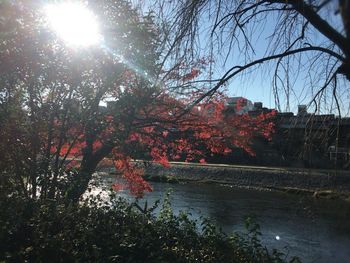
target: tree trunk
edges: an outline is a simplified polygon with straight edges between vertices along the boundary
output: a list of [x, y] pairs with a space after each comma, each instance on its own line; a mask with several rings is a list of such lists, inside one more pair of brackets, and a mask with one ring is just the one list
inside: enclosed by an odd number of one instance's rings
[[81, 166], [79, 172], [75, 175], [73, 175], [74, 177], [68, 189], [67, 188], [66, 197], [67, 201], [72, 202], [78, 202], [81, 196], [84, 194], [88, 187], [88, 185], [92, 177], [92, 176], [96, 169], [97, 163], [90, 157], [84, 157], [82, 161]]
[[75, 175], [73, 180], [66, 193], [66, 198], [68, 202], [78, 202], [80, 198], [86, 191], [93, 174], [96, 170], [98, 163], [110, 153], [113, 149], [113, 145], [104, 145], [94, 153], [85, 153], [82, 160], [79, 172]]

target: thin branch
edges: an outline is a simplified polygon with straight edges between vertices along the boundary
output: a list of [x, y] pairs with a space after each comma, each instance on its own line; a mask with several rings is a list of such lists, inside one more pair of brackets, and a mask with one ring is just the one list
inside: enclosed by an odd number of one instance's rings
[[304, 17], [321, 33], [326, 37], [333, 42], [348, 56], [350, 55], [350, 48], [346, 39], [343, 35], [334, 29], [328, 22], [321, 18], [313, 8], [302, 0], [271, 0], [270, 2], [272, 3], [289, 4], [293, 6], [296, 11]]
[[256, 65], [261, 64], [268, 61], [292, 55], [303, 52], [314, 51], [318, 51], [326, 53], [337, 58], [342, 61], [346, 60], [343, 57], [336, 53], [332, 51], [325, 48], [320, 47], [308, 46], [310, 47], [301, 48], [292, 50], [278, 54], [265, 57], [254, 61], [247, 64], [243, 66], [235, 66], [228, 70], [218, 83], [211, 89], [199, 98], [191, 105], [189, 109], [190, 109], [195, 105], [202, 101], [205, 97], [210, 96], [216, 91], [226, 82], [241, 72], [247, 69]]

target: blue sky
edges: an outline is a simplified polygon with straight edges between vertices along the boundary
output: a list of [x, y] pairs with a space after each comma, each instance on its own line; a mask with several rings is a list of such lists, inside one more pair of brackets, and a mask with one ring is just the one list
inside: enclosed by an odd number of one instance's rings
[[[326, 72], [323, 72], [323, 67], [326, 65], [327, 61], [320, 59], [315, 66], [309, 67], [312, 57], [312, 53], [305, 53], [300, 57], [290, 58], [289, 62], [288, 78], [282, 79], [279, 83], [279, 95], [280, 109], [283, 111], [290, 111], [297, 112], [297, 104], [304, 104], [308, 105], [316, 92], [322, 87], [326, 79]], [[243, 96], [253, 101], [261, 101], [266, 107], [273, 108], [277, 107], [272, 84], [276, 61], [271, 61], [258, 68], [248, 69], [246, 73], [238, 75], [229, 82], [228, 89], [230, 95], [235, 96]], [[271, 16], [264, 20], [264, 24], [256, 26], [254, 34], [251, 43], [254, 49], [255, 54], [249, 53], [250, 59], [245, 60], [246, 54], [234, 49], [224, 65], [217, 56], [216, 59], [218, 62], [215, 66], [215, 76], [219, 76], [228, 69], [233, 66], [240, 65], [244, 65], [246, 60], [249, 62], [265, 56], [269, 49], [269, 38], [273, 32], [276, 24], [277, 16]], [[348, 111], [349, 105], [349, 82], [340, 80], [338, 84], [337, 94], [342, 107], [342, 115], [349, 115]], [[320, 113], [337, 113], [334, 99], [332, 96], [332, 89], [327, 89], [320, 101]], [[317, 46], [326, 46], [327, 39], [310, 26], [309, 37], [305, 42]], [[332, 12], [328, 19], [330, 23], [341, 26], [339, 15], [335, 16]], [[289, 101], [287, 101], [283, 87], [288, 82], [290, 86], [289, 97]], [[314, 111], [312, 103], [308, 111]], [[242, 40], [242, 35], [238, 35], [238, 39]]]
[[[288, 67], [288, 77], [283, 77], [278, 82], [279, 101], [281, 111], [290, 111], [297, 112], [297, 104], [309, 104], [314, 95], [323, 85], [327, 77], [327, 73], [324, 69], [327, 62], [331, 66], [334, 61], [319, 60], [315, 65], [309, 67], [313, 58], [311, 53], [304, 53], [301, 57], [293, 59], [284, 59]], [[243, 65], [247, 62], [263, 57], [268, 53], [270, 40], [269, 41], [279, 17], [274, 13], [261, 21], [249, 26], [251, 34], [251, 43], [255, 52], [246, 53], [243, 47], [240, 51], [239, 46], [243, 43], [242, 38], [242, 34], [236, 35], [238, 40], [237, 45], [233, 46], [232, 51], [225, 61], [226, 54], [228, 47], [218, 50], [213, 58], [215, 62], [212, 69], [213, 72], [212, 79], [219, 78], [230, 68], [237, 65]], [[276, 61], [272, 61], [256, 69], [249, 69], [243, 74], [238, 75], [230, 81], [227, 86], [229, 96], [242, 96], [254, 102], [257, 101], [263, 102], [264, 106], [271, 108], [276, 108], [276, 98], [273, 91], [272, 78], [275, 69]], [[199, 56], [208, 56], [208, 50], [210, 41], [208, 38], [211, 26], [213, 22], [213, 18], [208, 12], [203, 14], [199, 23], [202, 29], [198, 37], [199, 48], [201, 53]], [[338, 82], [337, 94], [341, 105], [341, 114], [344, 116], [349, 116], [350, 87], [348, 81], [340, 80]], [[322, 99], [318, 101], [319, 105], [319, 113], [327, 113], [331, 112], [337, 114], [335, 101], [332, 95], [332, 89], [327, 89], [323, 94]], [[310, 44], [324, 47], [328, 45], [326, 38], [317, 31], [310, 25], [304, 44]], [[342, 25], [340, 22], [340, 16], [335, 14], [336, 6], [336, 2], [331, 2], [321, 15], [331, 24], [342, 30]], [[286, 98], [284, 87], [290, 86], [288, 100]], [[143, 1], [143, 10], [147, 10], [147, 1]], [[308, 111], [314, 111], [312, 104]], [[282, 45], [276, 49], [283, 49]], [[299, 35], [293, 35], [294, 38]]]

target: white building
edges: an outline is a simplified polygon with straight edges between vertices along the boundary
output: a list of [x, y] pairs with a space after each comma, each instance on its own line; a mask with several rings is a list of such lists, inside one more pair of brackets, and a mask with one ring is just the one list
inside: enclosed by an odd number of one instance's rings
[[233, 108], [236, 114], [241, 115], [253, 110], [254, 108], [253, 102], [243, 97], [231, 97], [227, 99], [226, 104], [227, 107]]

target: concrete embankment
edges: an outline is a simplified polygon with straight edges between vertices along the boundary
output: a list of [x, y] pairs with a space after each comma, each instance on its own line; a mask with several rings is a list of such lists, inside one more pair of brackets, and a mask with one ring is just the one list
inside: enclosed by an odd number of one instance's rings
[[316, 197], [337, 198], [347, 199], [350, 195], [350, 172], [346, 171], [324, 170], [285, 168], [276, 168], [266, 167], [248, 166], [200, 164], [173, 162], [170, 168], [165, 168], [160, 165], [153, 164], [145, 168], [146, 177], [151, 180], [157, 180], [167, 178], [172, 181], [180, 181], [204, 183], [212, 183], [225, 184], [243, 187], [283, 191], [293, 193], [301, 193], [312, 194]]

